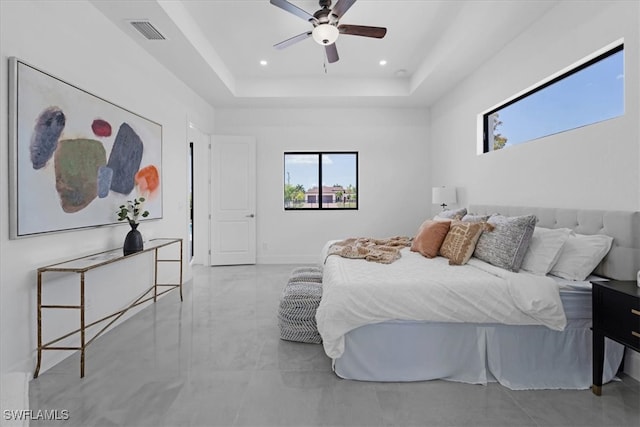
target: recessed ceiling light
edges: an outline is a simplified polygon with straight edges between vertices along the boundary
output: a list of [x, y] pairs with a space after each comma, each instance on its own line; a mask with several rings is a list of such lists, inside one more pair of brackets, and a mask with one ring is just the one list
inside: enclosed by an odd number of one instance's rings
[[266, 60], [261, 60], [260, 63], [261, 66], [265, 66], [269, 64], [268, 63]]
[[379, 63], [380, 66], [385, 66], [387, 63], [387, 61], [385, 60], [380, 60]]

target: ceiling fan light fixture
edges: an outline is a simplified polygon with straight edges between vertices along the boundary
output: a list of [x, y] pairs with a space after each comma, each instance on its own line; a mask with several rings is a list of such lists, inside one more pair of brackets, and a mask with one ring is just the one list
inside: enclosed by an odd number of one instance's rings
[[319, 44], [324, 46], [333, 44], [338, 39], [339, 31], [337, 27], [333, 25], [324, 23], [326, 24], [318, 24], [313, 30], [312, 35], [313, 39]]

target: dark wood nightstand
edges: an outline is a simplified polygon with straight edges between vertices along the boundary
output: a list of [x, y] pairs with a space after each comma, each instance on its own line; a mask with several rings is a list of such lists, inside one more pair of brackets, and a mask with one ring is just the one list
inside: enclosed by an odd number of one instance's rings
[[640, 352], [640, 288], [635, 281], [610, 281], [592, 281], [593, 361], [593, 383], [592, 390], [594, 394], [601, 396], [604, 356], [604, 341], [605, 336], [635, 350]]

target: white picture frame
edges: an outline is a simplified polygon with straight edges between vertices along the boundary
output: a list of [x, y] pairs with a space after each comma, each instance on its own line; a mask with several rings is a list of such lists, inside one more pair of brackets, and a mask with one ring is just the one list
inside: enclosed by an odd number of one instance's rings
[[9, 60], [10, 202], [10, 238], [18, 238], [118, 223], [117, 211], [119, 206], [135, 198], [145, 197], [144, 209], [150, 213], [146, 219], [162, 219], [162, 125], [152, 121], [49, 74], [12, 56]]

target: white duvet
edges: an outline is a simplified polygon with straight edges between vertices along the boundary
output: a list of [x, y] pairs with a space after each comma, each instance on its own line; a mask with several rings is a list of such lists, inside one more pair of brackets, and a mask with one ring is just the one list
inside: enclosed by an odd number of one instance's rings
[[447, 258], [439, 257], [430, 259], [404, 248], [400, 259], [390, 264], [382, 264], [332, 255], [326, 259], [323, 276], [323, 294], [316, 316], [317, 324], [326, 354], [333, 359], [340, 357], [344, 350], [344, 336], [347, 332], [364, 325], [392, 320], [406, 320], [444, 322], [497, 323], [516, 325], [544, 325], [555, 330], [564, 330], [566, 319], [560, 298], [558, 285], [553, 279], [524, 272], [513, 273], [473, 258], [464, 266], [449, 266]]

